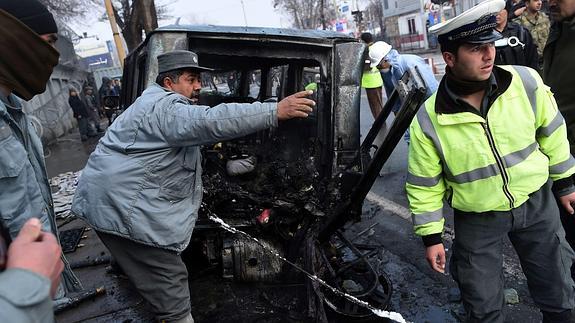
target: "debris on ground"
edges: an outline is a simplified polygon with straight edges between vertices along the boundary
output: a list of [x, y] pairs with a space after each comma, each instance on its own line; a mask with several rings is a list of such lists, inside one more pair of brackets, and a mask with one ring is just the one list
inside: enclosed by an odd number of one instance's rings
[[514, 305], [519, 303], [519, 296], [516, 290], [512, 288], [507, 288], [509, 289], [504, 289], [504, 295], [506, 304]]
[[55, 214], [57, 219], [66, 219], [73, 216], [70, 210], [76, 188], [81, 171], [76, 172], [66, 172], [50, 179], [49, 183], [52, 189], [52, 194]]

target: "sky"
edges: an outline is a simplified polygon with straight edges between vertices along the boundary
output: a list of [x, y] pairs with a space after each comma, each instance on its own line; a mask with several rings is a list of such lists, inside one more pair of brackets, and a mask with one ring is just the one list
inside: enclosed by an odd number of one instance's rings
[[[156, 0], [156, 5], [169, 2], [168, 8], [171, 18], [165, 21], [159, 21], [159, 26], [172, 24], [180, 17], [180, 24], [203, 24], [226, 25], [234, 25], [245, 26], [247, 20], [247, 26], [270, 27], [289, 27], [289, 21], [287, 17], [283, 16], [274, 9], [272, 4], [272, 0], [243, 0], [245, 11], [245, 20], [243, 13], [241, 0], [213, 0], [209, 1], [201, 0], [167, 0]], [[91, 15], [87, 19], [83, 19], [70, 23], [70, 27], [80, 36], [85, 32], [90, 36], [96, 36], [81, 41], [93, 43], [97, 41], [95, 37], [98, 37], [99, 41], [112, 40], [113, 37], [109, 22], [98, 22], [96, 18], [101, 17], [104, 12], [104, 6], [102, 5], [101, 13]]]

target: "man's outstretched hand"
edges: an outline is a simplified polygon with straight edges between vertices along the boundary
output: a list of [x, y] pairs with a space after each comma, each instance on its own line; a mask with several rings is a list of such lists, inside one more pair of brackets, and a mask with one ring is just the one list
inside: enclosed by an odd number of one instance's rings
[[298, 92], [286, 97], [277, 104], [277, 114], [278, 120], [286, 120], [294, 118], [306, 118], [313, 110], [314, 105], [315, 107], [315, 102], [307, 97], [313, 94], [313, 91], [308, 91], [304, 91]]

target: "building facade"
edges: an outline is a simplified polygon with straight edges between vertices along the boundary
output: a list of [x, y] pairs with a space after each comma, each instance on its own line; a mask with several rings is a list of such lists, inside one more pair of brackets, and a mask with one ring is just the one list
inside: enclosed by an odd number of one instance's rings
[[428, 47], [426, 26], [423, 11], [423, 4], [422, 0], [382, 0], [383, 4], [383, 11], [385, 19], [386, 31], [386, 40], [395, 48], [402, 50], [411, 50], [424, 49]]

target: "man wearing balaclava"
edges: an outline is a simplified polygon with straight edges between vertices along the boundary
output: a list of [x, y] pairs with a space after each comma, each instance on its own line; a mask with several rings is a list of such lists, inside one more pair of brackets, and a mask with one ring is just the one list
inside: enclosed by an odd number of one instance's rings
[[[0, 78], [0, 223], [5, 229], [9, 240], [16, 237], [27, 220], [36, 217], [40, 219], [42, 232], [58, 235], [50, 187], [45, 166], [41, 141], [22, 109], [20, 99], [29, 100], [37, 94], [44, 92], [53, 69], [58, 63], [59, 53], [53, 46], [57, 38], [57, 26], [51, 13], [36, 0], [0, 0]], [[0, 280], [0, 309], [3, 316], [7, 313], [2, 301], [6, 301], [16, 307], [32, 306], [44, 302], [49, 295], [50, 288], [44, 288], [32, 285], [33, 279], [24, 279], [17, 275], [10, 280], [20, 280], [21, 284], [16, 288], [2, 288]], [[61, 278], [64, 289], [58, 288], [57, 297], [61, 297], [64, 291], [74, 291], [82, 289], [79, 281], [73, 274], [64, 257], [60, 256], [66, 267]], [[32, 316], [35, 312], [28, 308], [27, 312]], [[58, 281], [52, 281], [51, 285], [58, 285]], [[30, 320], [45, 322], [45, 318], [38, 320]], [[11, 318], [12, 323], [18, 321]], [[21, 293], [27, 293], [25, 298]]]

